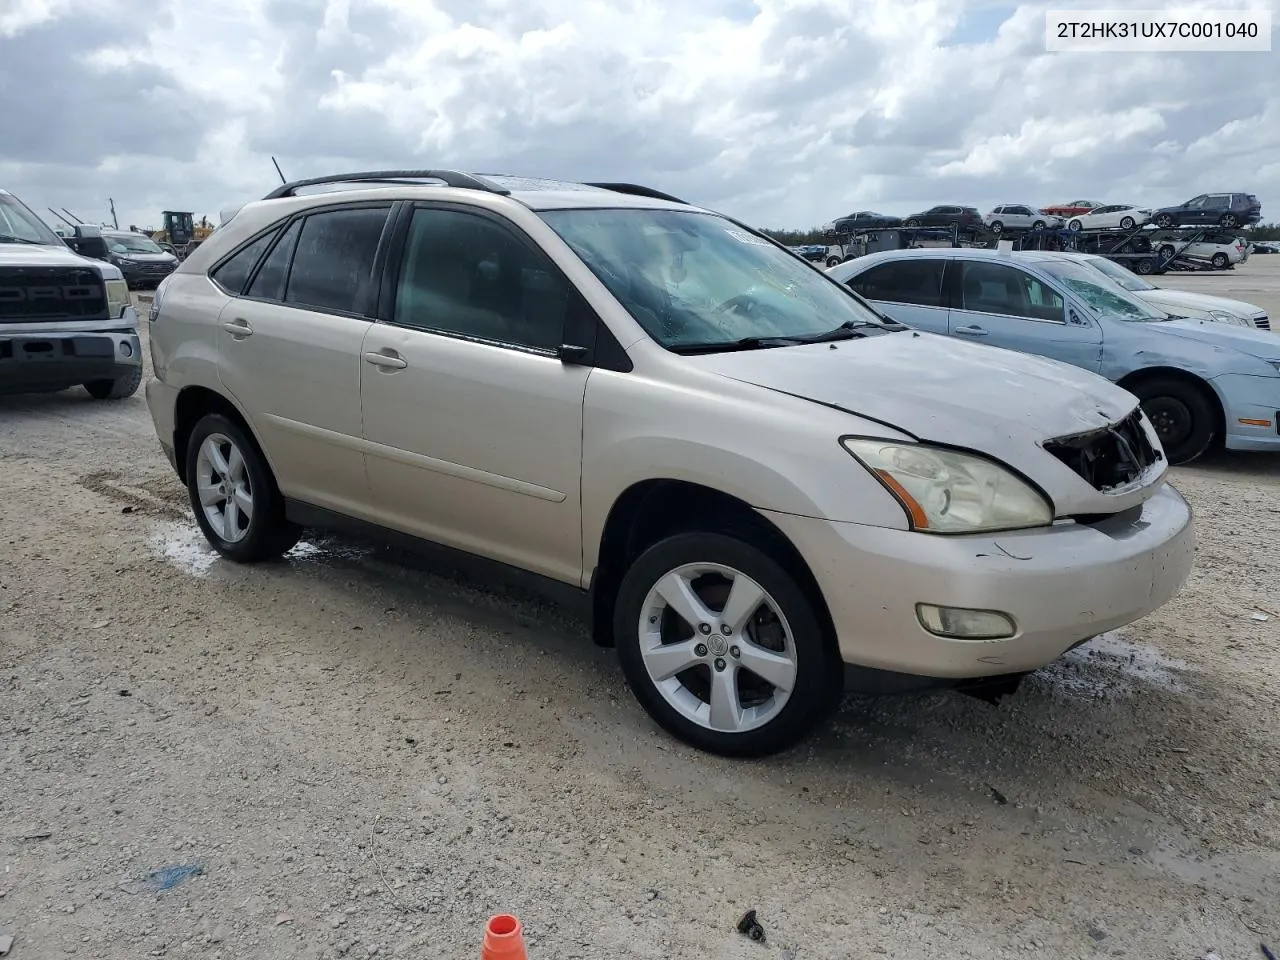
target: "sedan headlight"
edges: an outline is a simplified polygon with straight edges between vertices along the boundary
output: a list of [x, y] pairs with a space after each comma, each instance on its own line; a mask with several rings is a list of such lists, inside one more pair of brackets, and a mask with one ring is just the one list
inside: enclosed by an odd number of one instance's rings
[[1209, 310], [1208, 315], [1213, 321], [1224, 323], [1248, 327], [1253, 325], [1244, 318], [1219, 310]]
[[121, 317], [131, 302], [127, 283], [124, 279], [106, 280], [106, 290], [109, 315], [111, 319], [117, 319]]
[[862, 438], [844, 438], [841, 444], [879, 479], [901, 504], [914, 530], [945, 534], [1006, 530], [1048, 525], [1053, 521], [1052, 507], [1040, 493], [1005, 467], [979, 456], [926, 445]]

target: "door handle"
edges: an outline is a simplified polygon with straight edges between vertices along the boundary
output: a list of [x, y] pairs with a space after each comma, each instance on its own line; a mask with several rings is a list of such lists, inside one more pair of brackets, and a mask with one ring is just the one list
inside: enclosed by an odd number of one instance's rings
[[972, 336], [988, 336], [988, 331], [981, 327], [976, 325], [969, 325], [956, 328], [955, 332], [957, 335]]
[[237, 339], [243, 339], [253, 334], [253, 330], [250, 324], [242, 318], [234, 318], [234, 319], [223, 323], [221, 327]]
[[383, 369], [402, 369], [408, 366], [407, 361], [396, 352], [364, 352], [364, 359], [368, 362]]

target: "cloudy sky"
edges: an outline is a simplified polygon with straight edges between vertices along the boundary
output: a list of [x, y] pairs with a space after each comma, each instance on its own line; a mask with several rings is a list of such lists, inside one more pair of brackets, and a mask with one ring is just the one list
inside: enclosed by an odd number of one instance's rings
[[[121, 225], [157, 226], [161, 209], [186, 209], [215, 218], [222, 206], [260, 196], [278, 182], [270, 155], [294, 178], [342, 170], [441, 166], [480, 171], [643, 182], [764, 226], [808, 227], [857, 208], [904, 214], [938, 203], [1056, 202], [1081, 197], [1164, 206], [1208, 190], [1248, 190], [1260, 196], [1266, 220], [1280, 220], [1280, 48], [1269, 54], [1046, 54], [1043, 9], [1108, 3], [1012, 3], [960, 0], [0, 0], [0, 183], [39, 211], [64, 206], [90, 222], [108, 217], [108, 197], [114, 198]], [[1280, 28], [1280, 0], [1221, 0], [1184, 6], [1269, 9]], [[1142, 8], [1179, 6], [1163, 0], [1144, 0]]]

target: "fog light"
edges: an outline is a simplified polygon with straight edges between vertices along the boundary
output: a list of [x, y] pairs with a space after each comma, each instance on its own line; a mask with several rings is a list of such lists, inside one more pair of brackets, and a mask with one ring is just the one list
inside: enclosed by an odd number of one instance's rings
[[917, 616], [924, 629], [937, 636], [955, 639], [978, 640], [1002, 639], [1014, 636], [1017, 631], [1015, 623], [1009, 615], [996, 611], [968, 609], [920, 603], [916, 605]]
[[132, 357], [133, 353], [132, 347], [130, 343], [126, 341], [122, 341], [120, 345], [120, 351], [121, 355], [127, 358]]

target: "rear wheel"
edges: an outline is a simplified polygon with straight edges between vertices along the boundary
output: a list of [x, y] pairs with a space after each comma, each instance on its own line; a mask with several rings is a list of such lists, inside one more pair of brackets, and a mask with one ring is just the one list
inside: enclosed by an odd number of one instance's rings
[[1236, 228], [1239, 224], [1239, 219], [1233, 214], [1229, 213], [1225, 213], [1220, 217], [1219, 224], [1225, 228]]
[[141, 365], [133, 368], [131, 372], [118, 378], [89, 381], [82, 384], [93, 399], [100, 400], [113, 400], [126, 398], [133, 395], [140, 385], [142, 377]]
[[1190, 462], [1205, 454], [1213, 440], [1217, 424], [1214, 407], [1203, 389], [1181, 379], [1157, 377], [1142, 381], [1130, 390], [1141, 400], [1141, 406], [1157, 432], [1170, 463], [1177, 464]]
[[1156, 262], [1150, 258], [1145, 258], [1140, 260], [1136, 263], [1134, 268], [1137, 273], [1143, 275], [1149, 275], [1154, 273], [1156, 268]]
[[827, 267], [834, 267], [842, 262], [841, 258], [836, 256], [829, 256], [826, 261]]
[[647, 549], [625, 574], [617, 598], [614, 627], [620, 662], [629, 687], [651, 717], [673, 736], [708, 752], [739, 757], [768, 755], [794, 744], [827, 717], [839, 702], [844, 676], [836, 649], [813, 602], [793, 577], [764, 550], [731, 536], [694, 532], [674, 535]]
[[301, 528], [287, 521], [282, 498], [268, 464], [256, 444], [238, 424], [221, 414], [208, 414], [198, 421], [188, 441], [186, 452], [186, 475], [190, 500], [199, 526], [211, 545], [221, 554], [234, 561], [248, 563], [277, 558], [294, 546], [301, 537]]

